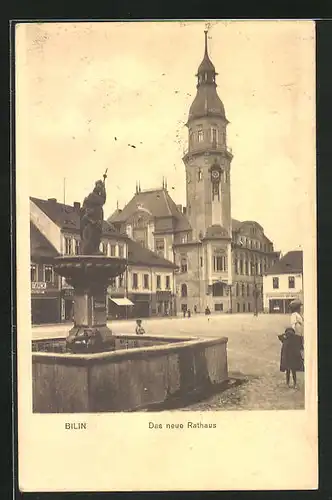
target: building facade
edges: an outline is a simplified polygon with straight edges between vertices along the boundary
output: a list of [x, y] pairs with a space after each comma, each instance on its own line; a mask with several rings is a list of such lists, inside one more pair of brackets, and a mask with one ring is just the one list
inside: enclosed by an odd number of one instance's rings
[[224, 105], [217, 94], [216, 73], [215, 68], [209, 57], [207, 47], [207, 35], [205, 31], [205, 47], [204, 56], [197, 72], [197, 93], [190, 108], [187, 122], [188, 134], [188, 144], [183, 157], [186, 185], [186, 207], [176, 205], [170, 196], [165, 181], [161, 189], [142, 190], [138, 184], [134, 198], [121, 210], [117, 209], [108, 220], [143, 246], [174, 262], [178, 268], [176, 275], [177, 310], [204, 312], [207, 308], [212, 312], [251, 312], [263, 310], [263, 274], [279, 257], [279, 253], [274, 251], [273, 243], [267, 238], [261, 225], [254, 221], [241, 222], [231, 218], [231, 166], [233, 155], [227, 140], [227, 119]]
[[[47, 200], [30, 198], [30, 234], [31, 256], [31, 312], [33, 324], [48, 323], [63, 321], [71, 321], [73, 317], [73, 288], [54, 272], [53, 259], [58, 256], [65, 255], [78, 255], [80, 251], [80, 204], [75, 202], [73, 206], [63, 204], [52, 198]], [[118, 231], [108, 223], [104, 221], [100, 251], [110, 257], [124, 257], [127, 261], [127, 269], [124, 275], [115, 278], [108, 288], [108, 313], [110, 318], [145, 317], [155, 314], [174, 314], [175, 310], [174, 299], [175, 290], [174, 277], [176, 267], [174, 263], [157, 255]]]
[[299, 299], [303, 304], [303, 255], [302, 251], [290, 251], [277, 262], [271, 268], [267, 270], [263, 277], [264, 287], [264, 311], [270, 313], [289, 313], [289, 305], [292, 300]]

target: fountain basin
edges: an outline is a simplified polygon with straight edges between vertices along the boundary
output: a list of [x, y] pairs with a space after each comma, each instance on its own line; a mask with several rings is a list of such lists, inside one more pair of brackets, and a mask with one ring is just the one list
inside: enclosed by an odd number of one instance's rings
[[144, 335], [144, 339], [135, 335], [114, 335], [115, 343], [115, 350], [92, 354], [74, 354], [59, 352], [44, 352], [50, 347], [61, 344], [61, 339], [41, 339], [33, 342], [32, 364], [33, 374], [33, 411], [37, 413], [88, 413], [144, 410], [155, 404], [161, 404], [173, 398], [187, 397], [191, 393], [202, 395], [214, 385], [219, 385], [228, 380], [227, 353], [227, 337], [209, 339], [156, 337]]

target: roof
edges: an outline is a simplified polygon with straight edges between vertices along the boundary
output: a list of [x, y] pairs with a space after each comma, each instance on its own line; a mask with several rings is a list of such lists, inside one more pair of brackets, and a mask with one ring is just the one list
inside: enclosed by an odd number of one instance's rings
[[225, 109], [223, 104], [217, 93], [215, 85], [207, 84], [202, 84], [198, 87], [196, 96], [189, 110], [188, 121], [194, 119], [206, 116], [217, 116], [221, 117], [226, 120]]
[[298, 273], [298, 274], [303, 272], [303, 251], [290, 251], [273, 265], [273, 266], [266, 271], [265, 275], [276, 275], [283, 274]]
[[30, 222], [30, 250], [32, 259], [47, 258], [53, 259], [55, 257], [59, 256], [59, 253], [57, 251], [44, 235], [38, 229], [33, 222]]
[[206, 71], [211, 71], [215, 72], [215, 68], [213, 64], [208, 55], [207, 51], [205, 51], [204, 57], [198, 68], [198, 73]]
[[[78, 232], [80, 228], [80, 204], [73, 206], [57, 202], [57, 199], [48, 199], [46, 200], [33, 197], [29, 198], [56, 224], [62, 229], [67, 229], [73, 231]], [[103, 233], [108, 235], [115, 234], [119, 237], [119, 234], [109, 222], [103, 220]]]
[[175, 221], [175, 226], [174, 230], [177, 232], [182, 231], [188, 231], [192, 229], [187, 218], [177, 207], [175, 203], [170, 196], [166, 188], [160, 188], [151, 190], [141, 191], [135, 194], [131, 201], [125, 206], [123, 210], [113, 213], [108, 219], [109, 222], [114, 223], [122, 222], [123, 223], [127, 221], [129, 217], [140, 209], [150, 212], [154, 218], [169, 217], [174, 217]]
[[232, 229], [233, 231], [237, 231], [240, 227], [242, 224], [242, 222], [236, 219], [232, 219]]
[[128, 239], [128, 263], [132, 265], [138, 265], [150, 267], [157, 267], [170, 268], [174, 269], [178, 267], [170, 261], [158, 256], [156, 253], [142, 246], [142, 245], [131, 239]]

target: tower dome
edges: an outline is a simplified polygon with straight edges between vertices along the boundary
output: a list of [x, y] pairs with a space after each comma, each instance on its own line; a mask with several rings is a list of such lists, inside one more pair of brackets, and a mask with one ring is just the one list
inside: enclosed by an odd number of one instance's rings
[[216, 78], [217, 74], [214, 66], [208, 55], [207, 44], [207, 31], [205, 31], [205, 50], [203, 59], [198, 68], [197, 77], [197, 94], [189, 110], [188, 121], [205, 116], [215, 116], [223, 118], [227, 121], [225, 114], [224, 106], [217, 93], [216, 88]]

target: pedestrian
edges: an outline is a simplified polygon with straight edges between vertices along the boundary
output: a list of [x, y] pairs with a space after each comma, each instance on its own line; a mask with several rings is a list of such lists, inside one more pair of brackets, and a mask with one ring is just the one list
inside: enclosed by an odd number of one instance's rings
[[195, 304], [194, 309], [194, 313], [197, 314], [197, 307]]
[[280, 359], [280, 371], [286, 373], [286, 383], [289, 388], [290, 386], [290, 375], [292, 372], [293, 383], [293, 387], [297, 389], [297, 372], [304, 372], [304, 365], [303, 358], [301, 352], [303, 345], [303, 341], [302, 337], [296, 334], [294, 329], [288, 327], [283, 334], [279, 335], [278, 338], [282, 343]]
[[290, 327], [294, 329], [296, 335], [302, 336], [303, 338], [303, 331], [304, 319], [302, 315], [302, 302], [299, 300], [294, 300], [290, 303], [289, 307], [291, 314], [290, 323]]
[[186, 310], [184, 307], [183, 312], [183, 317], [186, 317]]
[[205, 310], [205, 315], [210, 315], [211, 313], [211, 312], [208, 306], [207, 306]]
[[189, 308], [187, 312], [188, 318], [192, 317], [191, 316], [191, 312]]
[[294, 300], [290, 303], [289, 308], [291, 313], [290, 322], [290, 327], [294, 329], [296, 335], [300, 336], [302, 339], [302, 348], [301, 353], [303, 361], [304, 359], [304, 336], [303, 338], [304, 330], [304, 319], [302, 313], [302, 303], [300, 300], [296, 299], [297, 300]]
[[135, 331], [137, 335], [141, 335], [145, 334], [145, 331], [143, 327], [142, 326], [142, 320], [138, 319], [136, 321], [136, 327]]

